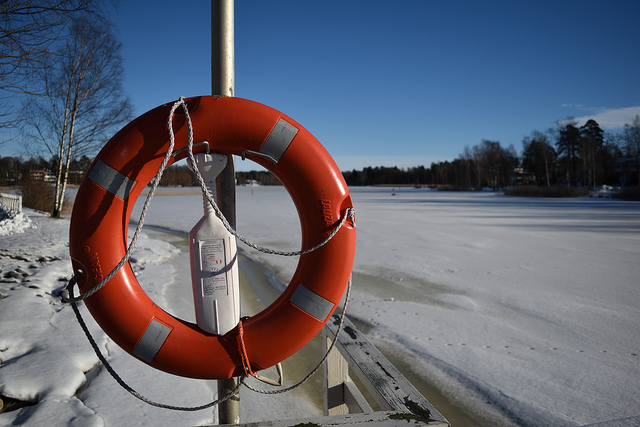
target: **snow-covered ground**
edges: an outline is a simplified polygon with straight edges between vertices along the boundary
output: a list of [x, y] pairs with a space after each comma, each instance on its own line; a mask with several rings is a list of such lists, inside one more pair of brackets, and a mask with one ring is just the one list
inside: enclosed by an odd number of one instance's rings
[[[357, 211], [358, 243], [349, 316], [365, 329], [369, 338], [384, 351], [397, 352], [418, 376], [427, 377], [445, 396], [478, 415], [484, 425], [600, 425], [621, 426], [640, 424], [640, 203], [593, 198], [567, 199], [538, 199], [512, 198], [493, 193], [444, 193], [418, 189], [353, 188], [352, 195]], [[67, 250], [68, 220], [55, 220], [26, 209], [24, 217], [0, 223], [0, 356], [0, 395], [40, 402], [15, 411], [0, 414], [0, 425], [185, 425], [211, 422], [212, 412], [180, 413], [149, 407], [122, 391], [98, 364], [69, 307], [59, 302], [58, 293], [72, 273]], [[239, 187], [238, 192], [238, 231], [260, 244], [281, 249], [298, 249], [300, 238], [297, 214], [284, 189], [277, 187]], [[178, 378], [148, 368], [120, 350], [90, 321], [91, 329], [117, 369], [133, 387], [153, 399], [180, 405], [201, 405], [211, 398], [212, 383]], [[180, 280], [172, 262], [181, 257], [175, 245], [147, 232], [135, 256], [134, 267], [143, 286], [159, 304], [167, 304], [166, 292]], [[193, 189], [165, 189], [173, 195], [157, 195], [145, 223], [187, 232], [202, 214], [202, 199]], [[267, 413], [318, 414], [312, 404], [260, 398], [245, 413], [244, 421], [259, 419]], [[253, 259], [269, 266], [280, 280], [287, 283], [297, 261], [241, 249]]]

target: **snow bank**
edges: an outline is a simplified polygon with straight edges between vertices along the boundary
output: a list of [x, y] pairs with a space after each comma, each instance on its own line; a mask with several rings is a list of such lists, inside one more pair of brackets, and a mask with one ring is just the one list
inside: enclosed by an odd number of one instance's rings
[[[133, 423], [166, 424], [198, 424], [212, 421], [212, 414], [204, 412], [190, 414], [174, 413], [150, 407], [135, 399], [119, 387], [103, 370], [79, 326], [69, 305], [61, 302], [59, 294], [72, 272], [68, 252], [68, 220], [56, 220], [25, 208], [24, 214], [33, 222], [34, 228], [24, 228], [22, 234], [4, 235], [0, 239], [0, 267], [3, 277], [0, 283], [0, 321], [2, 332], [0, 336], [0, 395], [22, 401], [38, 403], [15, 411], [0, 414], [0, 425], [79, 425], [84, 426], [127, 425]], [[136, 361], [115, 346], [93, 322], [89, 321], [89, 326], [99, 345], [134, 388], [142, 389], [153, 398], [187, 405], [193, 402], [205, 402], [212, 399], [212, 392], [205, 382], [191, 382], [155, 371]], [[171, 266], [165, 262], [175, 249], [165, 242], [149, 240], [143, 237], [134, 265], [140, 276], [150, 273], [157, 282], [166, 284], [166, 276], [171, 274]], [[147, 290], [156, 299], [161, 288]], [[81, 306], [84, 316], [90, 318], [86, 309]]]
[[[59, 294], [72, 274], [68, 250], [68, 219], [57, 220], [25, 208], [24, 215], [32, 226], [22, 228], [22, 234], [1, 233], [0, 238], [0, 381], [0, 394], [11, 405], [17, 400], [21, 408], [0, 414], [0, 425], [55, 426], [73, 425], [86, 426], [157, 425], [210, 425], [217, 416], [215, 408], [193, 412], [177, 412], [150, 406], [136, 399], [120, 387], [100, 364], [76, 320], [71, 307], [61, 302]], [[216, 381], [202, 381], [177, 377], [151, 368], [135, 359], [116, 346], [97, 326], [84, 306], [80, 304], [81, 312], [104, 355], [129, 385], [153, 401], [178, 406], [197, 406], [208, 403], [217, 396]], [[154, 232], [143, 232], [131, 260], [133, 270], [148, 295], [158, 304], [184, 319], [194, 321], [189, 278], [184, 281], [185, 271], [176, 276], [173, 260], [178, 257], [188, 270], [188, 254], [179, 252], [171, 236], [162, 235], [165, 241], [148, 237]], [[312, 415], [320, 415], [309, 401], [292, 395], [276, 398], [261, 396], [243, 389], [240, 398], [249, 403], [242, 408], [243, 421]], [[186, 289], [180, 299], [174, 298], [175, 292], [167, 293], [167, 287], [181, 286]], [[201, 202], [197, 210], [201, 215]]]
[[11, 211], [7, 211], [0, 207], [0, 236], [22, 233], [27, 229], [33, 226], [32, 222], [28, 216], [24, 212], [16, 213]]

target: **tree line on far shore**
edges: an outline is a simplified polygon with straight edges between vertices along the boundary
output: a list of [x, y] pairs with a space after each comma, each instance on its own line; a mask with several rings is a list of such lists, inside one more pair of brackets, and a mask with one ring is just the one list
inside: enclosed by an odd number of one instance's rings
[[[429, 167], [421, 166], [407, 168], [389, 167], [367, 167], [342, 173], [349, 186], [373, 186], [377, 185], [431, 187], [441, 190], [478, 190], [483, 188], [500, 189], [510, 188], [509, 194], [519, 195], [564, 197], [581, 195], [599, 186], [606, 185], [623, 187], [620, 197], [638, 200], [640, 196], [639, 186], [640, 156], [640, 117], [636, 116], [632, 123], [625, 126], [623, 132], [617, 135], [606, 135], [595, 120], [589, 120], [579, 128], [574, 121], [568, 121], [545, 133], [535, 131], [522, 140], [522, 152], [520, 157], [512, 145], [506, 148], [497, 141], [483, 140], [480, 144], [465, 148], [462, 154], [452, 161], [433, 163]], [[21, 186], [25, 205], [42, 210], [50, 210], [49, 205], [55, 206], [55, 176], [49, 172], [59, 169], [59, 157], [53, 155], [49, 160], [39, 157], [24, 161], [19, 157], [0, 157], [0, 186]], [[186, 164], [167, 167], [161, 181], [160, 186], [198, 186], [195, 178]], [[236, 172], [237, 185], [280, 185], [278, 179], [268, 171]], [[92, 162], [91, 158], [84, 156], [69, 161], [67, 170], [69, 184], [79, 184]]]
[[[576, 121], [570, 120], [561, 123], [546, 132], [534, 131], [522, 140], [522, 149], [520, 156], [514, 146], [503, 147], [499, 141], [483, 140], [477, 145], [464, 148], [463, 153], [453, 160], [406, 168], [377, 166], [343, 172], [344, 180], [351, 186], [395, 185], [400, 186], [428, 186], [451, 190], [478, 190], [483, 188], [500, 189], [519, 186], [556, 187], [578, 188], [587, 190], [604, 185], [634, 187], [639, 186], [640, 154], [640, 117], [636, 116], [632, 123], [625, 126], [623, 132], [614, 135], [605, 133], [595, 120], [589, 120], [582, 126], [578, 127]], [[188, 167], [184, 165], [168, 168], [160, 185], [181, 186], [197, 185]], [[236, 172], [237, 185], [280, 185], [279, 181], [268, 171], [252, 171], [248, 172]]]
[[[433, 186], [441, 189], [472, 190], [484, 188], [497, 189], [521, 185], [581, 187], [592, 188], [603, 185], [622, 186], [639, 186], [640, 136], [640, 116], [636, 116], [631, 124], [626, 125], [622, 133], [615, 135], [607, 135], [594, 120], [588, 120], [584, 126], [577, 127], [575, 122], [570, 121], [544, 133], [536, 130], [522, 140], [522, 151], [519, 156], [513, 145], [505, 148], [497, 141], [484, 140], [479, 144], [472, 147], [465, 147], [463, 153], [454, 160], [432, 163], [429, 167], [419, 166], [406, 168], [378, 166], [342, 172], [347, 184], [353, 186], [395, 185], [400, 186]], [[48, 160], [40, 157], [23, 160], [19, 157], [0, 157], [0, 186], [21, 184], [24, 176], [42, 172], [56, 170], [59, 166], [58, 156], [53, 156]], [[171, 166], [165, 170], [160, 186], [196, 186], [197, 182], [186, 164]], [[281, 185], [276, 177], [269, 172], [263, 171], [236, 172], [237, 185]], [[78, 184], [93, 160], [86, 156], [70, 161], [69, 168], [70, 184]]]
[[368, 167], [343, 173], [348, 185], [401, 185], [434, 186], [441, 188], [471, 190], [485, 188], [495, 189], [521, 185], [552, 187], [557, 186], [591, 188], [606, 185], [629, 187], [639, 185], [640, 156], [640, 117], [636, 116], [632, 123], [625, 126], [622, 133], [614, 135], [605, 134], [595, 120], [588, 120], [583, 126], [577, 127], [577, 122], [569, 120], [546, 132], [534, 131], [522, 140], [522, 152], [520, 157], [513, 145], [505, 148], [497, 141], [483, 140], [480, 144], [465, 148], [462, 154], [452, 161], [433, 163], [429, 167], [421, 166], [407, 168], [389, 167]]

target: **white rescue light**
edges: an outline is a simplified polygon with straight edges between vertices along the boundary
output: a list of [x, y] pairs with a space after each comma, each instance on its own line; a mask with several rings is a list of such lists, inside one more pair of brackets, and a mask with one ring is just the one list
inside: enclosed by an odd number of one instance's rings
[[[197, 326], [208, 332], [223, 335], [238, 325], [240, 313], [238, 267], [236, 239], [224, 226], [203, 193], [204, 215], [189, 233], [192, 282]], [[196, 166], [203, 178], [210, 193], [216, 199], [216, 178], [226, 166], [227, 156], [218, 154], [194, 153]]]

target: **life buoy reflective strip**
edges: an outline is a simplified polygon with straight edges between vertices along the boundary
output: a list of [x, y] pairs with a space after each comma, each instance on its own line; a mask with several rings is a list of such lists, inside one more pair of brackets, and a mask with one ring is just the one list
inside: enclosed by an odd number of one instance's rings
[[[208, 141], [211, 151], [248, 157], [272, 172], [288, 190], [300, 217], [303, 249], [313, 247], [329, 235], [352, 204], [348, 189], [338, 168], [321, 144], [302, 126], [284, 114], [258, 103], [238, 98], [206, 96], [186, 99], [193, 126], [194, 141]], [[77, 192], [70, 224], [70, 253], [74, 270], [84, 270], [78, 282], [81, 294], [92, 288], [118, 264], [126, 252], [129, 218], [138, 197], [157, 171], [169, 147], [167, 120], [171, 105], [167, 104], [153, 109], [131, 122], [115, 135], [99, 153]], [[205, 379], [224, 379], [244, 373], [242, 357], [238, 350], [238, 327], [222, 336], [205, 333], [194, 324], [175, 317], [157, 306], [144, 292], [127, 262], [106, 285], [85, 300], [86, 306], [101, 328], [123, 349], [153, 367], [180, 376]], [[355, 224], [349, 219], [327, 244], [312, 252], [302, 255], [289, 285], [279, 298], [263, 311], [242, 322], [246, 356], [253, 371], [265, 369], [291, 356], [313, 338], [330, 317], [345, 292], [354, 260], [356, 235]], [[184, 116], [177, 109], [174, 121], [176, 151], [187, 147], [187, 127]], [[182, 150], [173, 161], [186, 157], [186, 150]]]

